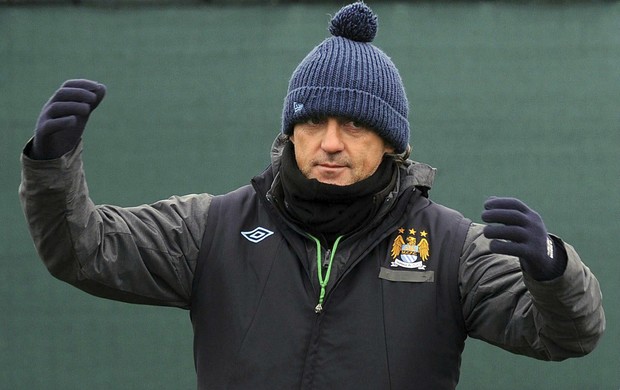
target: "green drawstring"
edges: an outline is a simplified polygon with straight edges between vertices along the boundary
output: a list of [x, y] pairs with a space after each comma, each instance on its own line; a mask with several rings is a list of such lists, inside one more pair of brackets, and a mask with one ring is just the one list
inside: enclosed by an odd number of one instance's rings
[[334, 243], [330, 253], [328, 266], [326, 271], [325, 276], [323, 276], [321, 255], [321, 245], [319, 239], [309, 234], [307, 235], [315, 241], [317, 248], [317, 270], [319, 282], [321, 289], [318, 303], [314, 311], [318, 314], [318, 313], [322, 312], [323, 308], [322, 304], [323, 304], [325, 296], [326, 291], [326, 287], [328, 283], [334, 258], [339, 242], [343, 236], [339, 236]]

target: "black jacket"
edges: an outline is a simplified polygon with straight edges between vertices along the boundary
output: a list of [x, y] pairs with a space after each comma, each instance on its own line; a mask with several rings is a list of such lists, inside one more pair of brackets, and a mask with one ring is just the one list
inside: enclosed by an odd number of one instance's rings
[[471, 224], [458, 213], [429, 201], [416, 186], [430, 186], [434, 172], [428, 166], [406, 162], [400, 172], [399, 184], [375, 222], [365, 231], [344, 239], [337, 248], [322, 311], [315, 313], [319, 295], [315, 243], [280, 216], [267, 198], [277, 169], [279, 147], [274, 148], [274, 165], [253, 183], [227, 195], [192, 194], [137, 207], [97, 206], [90, 200], [82, 167], [81, 145], [58, 160], [34, 161], [24, 155], [20, 198], [37, 251], [52, 275], [94, 295], [134, 303], [173, 306], [190, 309], [195, 332], [196, 367], [199, 388], [311, 389], [315, 388], [422, 389], [452, 389], [457, 385], [460, 356], [466, 336], [482, 339], [509, 351], [551, 361], [586, 354], [595, 347], [606, 326], [598, 282], [570, 245], [564, 244], [568, 259], [564, 275], [548, 282], [537, 282], [521, 272], [518, 259], [491, 253], [481, 225]]

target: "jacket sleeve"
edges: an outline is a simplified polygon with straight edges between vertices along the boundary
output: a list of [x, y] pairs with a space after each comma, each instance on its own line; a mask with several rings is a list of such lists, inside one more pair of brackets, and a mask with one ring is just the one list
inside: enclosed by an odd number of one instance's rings
[[549, 281], [538, 282], [522, 272], [517, 258], [492, 253], [489, 249], [489, 240], [482, 235], [483, 225], [471, 224], [462, 253], [459, 276], [463, 313], [469, 336], [486, 341], [514, 353], [530, 356], [542, 360], [558, 360], [585, 355], [593, 350], [605, 330], [605, 320], [599, 283], [593, 274], [581, 261], [578, 255], [571, 246], [554, 237], [566, 250], [568, 260], [564, 275]]
[[73, 150], [56, 160], [33, 160], [27, 157], [28, 144], [22, 156], [22, 181], [18, 192], [30, 232], [39, 255], [52, 275], [93, 295], [127, 302], [188, 308], [195, 264], [205, 227], [211, 196], [206, 194], [175, 197], [149, 205], [127, 208], [104, 205], [96, 206], [89, 197], [81, 159], [82, 143]]

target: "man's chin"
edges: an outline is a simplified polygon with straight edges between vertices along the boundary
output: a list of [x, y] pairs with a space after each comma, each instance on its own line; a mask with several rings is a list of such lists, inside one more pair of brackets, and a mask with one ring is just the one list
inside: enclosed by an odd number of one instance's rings
[[324, 184], [334, 185], [339, 186], [346, 186], [352, 184], [353, 184], [353, 182], [350, 178], [346, 177], [345, 178], [343, 174], [343, 177], [328, 177], [322, 176], [312, 177], [321, 183]]

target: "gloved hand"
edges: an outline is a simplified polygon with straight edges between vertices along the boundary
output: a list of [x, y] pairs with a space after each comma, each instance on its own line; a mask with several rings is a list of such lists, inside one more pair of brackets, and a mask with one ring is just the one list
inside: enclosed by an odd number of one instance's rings
[[76, 146], [85, 128], [86, 123], [92, 111], [97, 107], [104, 97], [106, 90], [104, 85], [93, 81], [82, 79], [66, 81], [45, 104], [40, 114], [35, 130], [34, 140], [29, 154], [31, 158], [44, 160], [58, 158], [72, 149]]
[[519, 257], [522, 270], [539, 281], [552, 279], [562, 274], [566, 265], [566, 254], [563, 248], [558, 248], [550, 237], [540, 215], [518, 199], [512, 198], [491, 197], [484, 204], [485, 210], [482, 214], [482, 221], [493, 224], [484, 227], [483, 233], [487, 238], [492, 239], [490, 246], [491, 252]]

